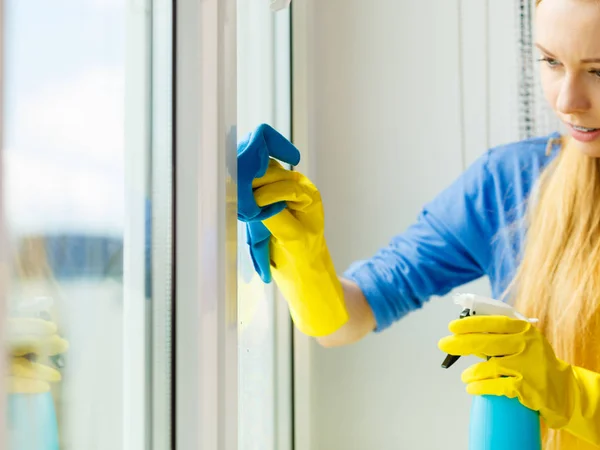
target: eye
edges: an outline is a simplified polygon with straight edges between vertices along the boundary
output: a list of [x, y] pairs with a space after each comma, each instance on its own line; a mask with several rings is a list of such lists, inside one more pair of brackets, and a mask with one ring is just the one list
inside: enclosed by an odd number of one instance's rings
[[545, 62], [549, 67], [554, 69], [555, 68], [559, 66], [560, 66], [560, 62], [558, 60], [548, 57], [543, 57], [537, 60], [540, 62]]
[[597, 77], [600, 78], [600, 69], [593, 69], [588, 72], [591, 74], [592, 74]]

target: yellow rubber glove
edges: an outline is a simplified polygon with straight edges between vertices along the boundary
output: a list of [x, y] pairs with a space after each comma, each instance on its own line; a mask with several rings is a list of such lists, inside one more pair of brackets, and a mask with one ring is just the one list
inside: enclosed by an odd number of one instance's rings
[[291, 316], [300, 331], [310, 336], [319, 337], [331, 334], [342, 326], [349, 319], [344, 301], [342, 288], [330, 256], [324, 236], [324, 214], [320, 193], [307, 177], [300, 173], [287, 170], [272, 159], [265, 176], [254, 180], [253, 185], [256, 203], [261, 207], [281, 201], [287, 201], [287, 208], [263, 222], [272, 235], [270, 243], [271, 267], [273, 278], [289, 305]]
[[45, 358], [62, 354], [68, 349], [68, 343], [57, 334], [57, 326], [52, 322], [35, 318], [8, 318], [7, 323], [7, 344], [10, 355], [9, 364], [8, 385], [7, 389], [9, 393], [24, 393], [28, 394], [48, 392], [50, 388], [50, 383], [55, 383], [61, 380], [60, 372], [49, 366], [33, 360]]
[[439, 348], [445, 353], [462, 356], [473, 355], [491, 358], [468, 368], [462, 373], [462, 379], [467, 385], [467, 392], [474, 395], [495, 395], [518, 399], [525, 406], [539, 413], [550, 428], [563, 429], [583, 440], [600, 446], [600, 374], [576, 367], [558, 359], [547, 340], [535, 326], [528, 322], [501, 316], [473, 316], [451, 322], [449, 328], [453, 335], [440, 339]]

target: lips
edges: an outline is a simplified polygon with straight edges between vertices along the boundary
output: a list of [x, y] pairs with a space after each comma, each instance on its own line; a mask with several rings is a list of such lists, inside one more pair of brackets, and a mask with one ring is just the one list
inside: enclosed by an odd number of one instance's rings
[[592, 128], [580, 126], [575, 125], [571, 125], [573, 128], [579, 131], [586, 132], [591, 132], [596, 131], [599, 129], [597, 128]]
[[600, 138], [600, 128], [593, 128], [576, 125], [571, 124], [567, 123], [567, 127], [568, 127], [573, 138], [581, 142], [591, 142], [596, 140]]

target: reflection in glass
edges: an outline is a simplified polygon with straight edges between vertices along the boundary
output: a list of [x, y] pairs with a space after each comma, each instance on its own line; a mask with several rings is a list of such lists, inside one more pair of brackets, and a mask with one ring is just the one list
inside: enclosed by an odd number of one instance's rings
[[[10, 450], [124, 449], [125, 420], [123, 405], [126, 365], [133, 362], [124, 360], [124, 236], [130, 216], [126, 215], [126, 184], [125, 99], [126, 0], [56, 0], [4, 0], [6, 12], [5, 101], [4, 190], [11, 257], [8, 336], [13, 370], [9, 385], [8, 422]], [[131, 256], [145, 268], [144, 254]], [[147, 297], [148, 286], [139, 286], [139, 295]], [[144, 203], [144, 192], [139, 192], [139, 201]]]

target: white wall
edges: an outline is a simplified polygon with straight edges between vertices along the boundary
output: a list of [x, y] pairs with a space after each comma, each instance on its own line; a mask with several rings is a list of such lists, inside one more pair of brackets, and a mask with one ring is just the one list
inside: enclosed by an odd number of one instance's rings
[[[423, 203], [431, 199], [489, 146], [518, 139], [516, 3], [504, 0], [422, 0], [418, 1], [308, 0], [294, 5], [294, 138], [308, 161], [299, 168], [311, 176], [322, 192], [326, 214], [326, 234], [338, 271], [344, 270], [353, 260], [369, 256], [414, 221]], [[381, 335], [373, 335], [356, 345], [339, 349], [323, 349], [304, 339], [296, 341], [300, 354], [296, 359], [297, 441], [301, 450], [467, 449], [470, 398], [460, 380], [460, 372], [475, 360], [462, 360], [447, 372], [439, 367], [444, 356], [437, 348], [437, 340], [447, 333], [447, 323], [461, 312], [448, 298], [432, 300], [423, 310], [413, 313]], [[487, 279], [461, 289], [488, 294]]]

